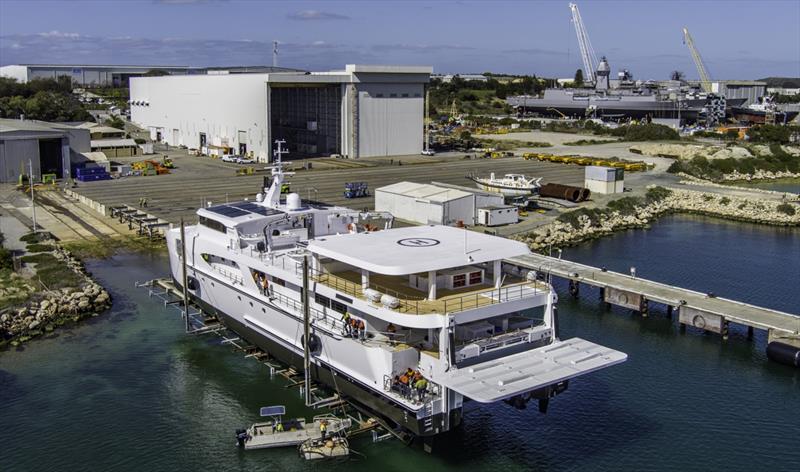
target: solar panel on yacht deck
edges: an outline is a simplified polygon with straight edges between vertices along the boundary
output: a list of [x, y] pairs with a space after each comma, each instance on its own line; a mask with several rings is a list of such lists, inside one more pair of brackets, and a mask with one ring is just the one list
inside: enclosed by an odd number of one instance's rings
[[208, 211], [232, 218], [243, 216], [248, 214], [248, 212], [231, 206], [223, 205], [216, 206], [210, 207], [209, 206]]
[[285, 414], [285, 406], [279, 405], [281, 406], [277, 406], [261, 407], [260, 410], [260, 416], [264, 417], [269, 416], [279, 416]]
[[253, 213], [260, 214], [266, 216], [281, 213], [280, 211], [276, 210], [260, 205], [258, 205], [252, 202], [243, 202], [239, 203], [233, 204], [231, 206]]

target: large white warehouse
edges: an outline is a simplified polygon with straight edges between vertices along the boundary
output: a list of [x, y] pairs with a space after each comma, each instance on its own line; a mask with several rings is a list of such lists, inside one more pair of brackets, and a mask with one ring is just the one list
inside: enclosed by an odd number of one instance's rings
[[432, 66], [379, 66], [347, 65], [344, 71], [318, 72], [290, 72], [243, 74], [196, 75], [133, 78], [130, 82], [131, 121], [149, 130], [153, 139], [170, 144], [200, 149], [205, 147], [230, 148], [235, 153], [252, 156], [262, 162], [268, 162], [272, 142], [277, 139], [285, 139], [290, 158], [338, 155], [354, 158], [377, 156], [418, 154], [422, 151], [425, 85], [429, 82]]

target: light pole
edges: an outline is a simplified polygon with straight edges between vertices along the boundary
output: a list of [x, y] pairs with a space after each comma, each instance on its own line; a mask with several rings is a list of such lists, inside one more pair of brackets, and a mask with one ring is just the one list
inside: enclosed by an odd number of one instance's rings
[[32, 159], [29, 159], [29, 182], [31, 194], [32, 210], [33, 230], [34, 234], [37, 230], [37, 226], [35, 204], [35, 195], [33, 183], [33, 174]]

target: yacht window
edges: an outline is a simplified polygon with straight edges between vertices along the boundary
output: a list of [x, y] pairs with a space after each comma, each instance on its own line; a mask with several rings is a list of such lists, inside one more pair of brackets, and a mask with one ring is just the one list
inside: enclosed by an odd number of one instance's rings
[[315, 294], [315, 302], [327, 308], [331, 308], [331, 300], [328, 298], [319, 294]]
[[466, 286], [466, 274], [461, 274], [453, 276], [453, 287], [456, 288], [462, 287]]
[[218, 221], [203, 216], [199, 216], [199, 224], [215, 230], [225, 233], [226, 229], [225, 225]]
[[285, 287], [286, 285], [284, 280], [275, 276], [271, 275], [270, 278], [272, 282], [273, 283], [277, 285], [283, 286]]
[[478, 271], [470, 273], [469, 284], [472, 285], [478, 284], [482, 283], [482, 273], [481, 271]]
[[335, 311], [343, 314], [347, 312], [349, 310], [348, 309], [347, 305], [341, 303], [334, 300], [330, 300], [330, 308]]

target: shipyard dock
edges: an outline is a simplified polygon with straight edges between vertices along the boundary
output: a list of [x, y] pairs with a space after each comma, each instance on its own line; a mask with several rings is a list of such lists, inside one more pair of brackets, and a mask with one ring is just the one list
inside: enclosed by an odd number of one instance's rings
[[582, 284], [599, 288], [601, 300], [605, 303], [630, 309], [647, 316], [651, 302], [665, 305], [669, 317], [677, 310], [680, 327], [690, 326], [722, 335], [723, 339], [728, 339], [730, 322], [747, 327], [748, 338], [752, 337], [754, 328], [765, 330], [769, 333], [769, 342], [778, 341], [800, 347], [800, 316], [744, 303], [636, 277], [549, 256], [534, 253], [508, 260], [508, 262], [533, 270], [540, 274], [558, 277], [568, 281], [570, 294], [578, 298]]

